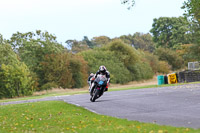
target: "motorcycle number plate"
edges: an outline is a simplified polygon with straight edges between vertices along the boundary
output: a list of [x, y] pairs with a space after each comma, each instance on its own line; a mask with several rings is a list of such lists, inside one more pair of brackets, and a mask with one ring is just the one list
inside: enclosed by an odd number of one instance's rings
[[101, 85], [105, 82], [101, 81], [100, 80], [99, 85]]

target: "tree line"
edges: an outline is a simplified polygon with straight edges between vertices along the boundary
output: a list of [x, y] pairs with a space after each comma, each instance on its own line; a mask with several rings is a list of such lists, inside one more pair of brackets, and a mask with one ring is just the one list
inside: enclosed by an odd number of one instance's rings
[[199, 11], [196, 7], [197, 3], [191, 0], [184, 3], [183, 7], [186, 11], [185, 16], [177, 17], [165, 17], [155, 18], [153, 21], [152, 28], [149, 33], [144, 34], [139, 32], [114, 38], [110, 38], [106, 36], [93, 37], [91, 40], [85, 35], [82, 40], [66, 40], [67, 48], [57, 42], [56, 37], [46, 31], [44, 33], [40, 30], [33, 32], [22, 33], [18, 32], [13, 34], [11, 38], [7, 40], [0, 34], [0, 98], [30, 95], [35, 91], [39, 91], [54, 88], [80, 88], [86, 85], [87, 78], [90, 72], [96, 73], [100, 65], [105, 65], [111, 74], [111, 83], [118, 83], [123, 84], [132, 81], [137, 81], [152, 78], [155, 73], [167, 73], [172, 70], [178, 70], [185, 67], [188, 61], [195, 61], [200, 59], [199, 52], [200, 47], [199, 28], [200, 20], [198, 15]]

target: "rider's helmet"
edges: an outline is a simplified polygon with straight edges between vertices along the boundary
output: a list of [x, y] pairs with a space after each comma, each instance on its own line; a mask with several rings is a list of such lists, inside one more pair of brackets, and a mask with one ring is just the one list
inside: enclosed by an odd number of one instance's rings
[[93, 81], [95, 78], [94, 77], [94, 73], [90, 73], [90, 77], [89, 75], [90, 79], [91, 80]]
[[93, 75], [94, 77], [94, 73], [90, 73], [91, 78]]
[[105, 66], [101, 66], [100, 65], [99, 70], [101, 73], [105, 73], [106, 71], [106, 67]]

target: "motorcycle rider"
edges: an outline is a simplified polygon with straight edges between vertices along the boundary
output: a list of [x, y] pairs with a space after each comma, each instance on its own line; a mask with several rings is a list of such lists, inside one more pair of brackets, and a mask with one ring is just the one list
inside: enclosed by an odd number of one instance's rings
[[90, 92], [90, 88], [94, 80], [94, 73], [90, 73], [89, 78], [88, 76], [88, 81], [87, 81], [89, 86], [89, 90]]
[[[108, 88], [110, 80], [110, 75], [109, 71], [107, 71], [106, 67], [102, 65], [99, 67], [99, 69], [94, 76], [95, 80], [99, 74], [105, 75], [107, 79], [107, 85], [104, 91], [108, 91]], [[93, 83], [90, 91], [93, 89], [94, 85]]]

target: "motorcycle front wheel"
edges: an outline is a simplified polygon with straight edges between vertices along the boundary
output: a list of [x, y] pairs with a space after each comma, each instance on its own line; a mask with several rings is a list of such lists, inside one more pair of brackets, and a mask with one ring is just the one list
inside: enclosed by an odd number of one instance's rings
[[100, 92], [101, 91], [95, 88], [90, 99], [91, 102], [95, 102], [95, 101], [98, 97]]

